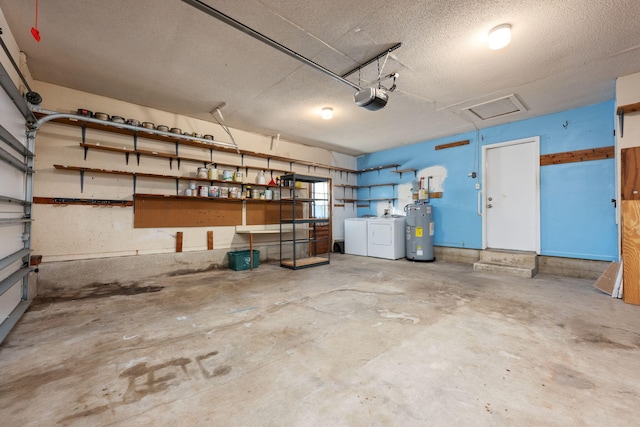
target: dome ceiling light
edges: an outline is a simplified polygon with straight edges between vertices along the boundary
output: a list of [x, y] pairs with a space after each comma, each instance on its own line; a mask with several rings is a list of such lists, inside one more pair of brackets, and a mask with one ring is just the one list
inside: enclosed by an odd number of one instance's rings
[[505, 47], [510, 44], [511, 40], [511, 24], [502, 24], [493, 28], [489, 33], [489, 39], [488, 44], [490, 49], [495, 50], [501, 49]]

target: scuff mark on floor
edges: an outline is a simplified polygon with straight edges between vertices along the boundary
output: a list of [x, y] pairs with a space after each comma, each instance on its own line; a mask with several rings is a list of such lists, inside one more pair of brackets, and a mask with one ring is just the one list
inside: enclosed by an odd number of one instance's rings
[[379, 309], [378, 312], [380, 316], [384, 318], [395, 319], [406, 320], [410, 321], [414, 324], [417, 324], [420, 320], [420, 318], [416, 316], [405, 313], [396, 313], [391, 311], [387, 309]]

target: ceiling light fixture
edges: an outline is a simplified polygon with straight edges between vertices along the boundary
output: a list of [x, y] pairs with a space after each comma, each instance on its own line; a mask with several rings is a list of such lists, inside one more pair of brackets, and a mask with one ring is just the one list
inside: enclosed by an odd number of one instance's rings
[[321, 119], [328, 120], [332, 119], [333, 115], [333, 109], [330, 107], [324, 107], [321, 112], [322, 117], [323, 118]]
[[489, 40], [488, 44], [490, 49], [495, 50], [501, 49], [507, 46], [511, 41], [511, 24], [502, 24], [493, 28], [489, 33]]

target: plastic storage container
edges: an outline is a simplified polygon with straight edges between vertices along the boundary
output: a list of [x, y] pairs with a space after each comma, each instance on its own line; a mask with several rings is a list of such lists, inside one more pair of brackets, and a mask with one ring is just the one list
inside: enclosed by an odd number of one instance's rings
[[[228, 252], [229, 264], [229, 268], [236, 271], [246, 270], [250, 268], [250, 250], [243, 250], [241, 251]], [[253, 261], [252, 268], [258, 268], [259, 264], [260, 250], [253, 250]]]

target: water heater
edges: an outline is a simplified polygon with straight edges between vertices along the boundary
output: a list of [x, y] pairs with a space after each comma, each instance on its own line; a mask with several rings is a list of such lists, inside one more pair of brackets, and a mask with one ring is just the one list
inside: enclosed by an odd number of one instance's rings
[[410, 260], [431, 262], [435, 260], [433, 244], [434, 234], [434, 227], [432, 206], [427, 204], [414, 204], [405, 206], [406, 218], [406, 258]]

